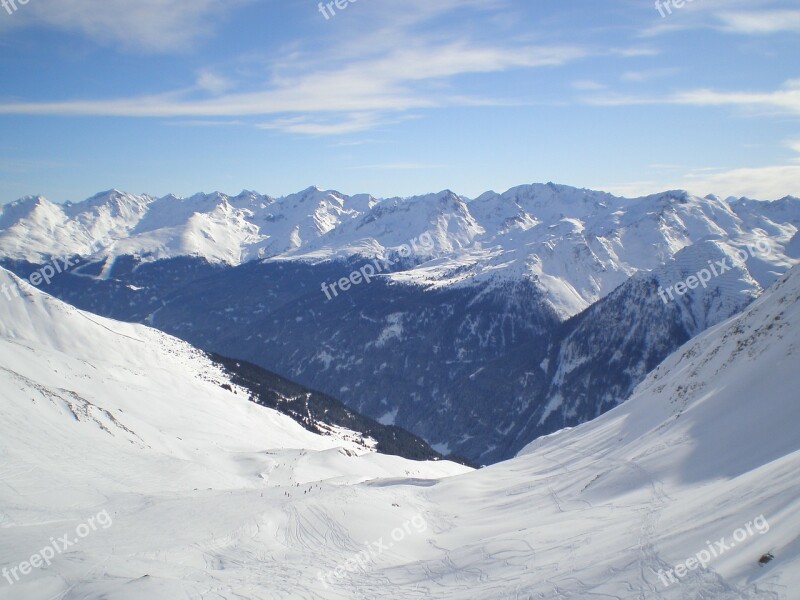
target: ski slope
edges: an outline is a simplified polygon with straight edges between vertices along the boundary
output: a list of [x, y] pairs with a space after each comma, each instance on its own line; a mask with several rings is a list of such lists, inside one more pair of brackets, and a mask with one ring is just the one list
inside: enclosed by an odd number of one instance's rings
[[[15, 567], [72, 522], [107, 508], [117, 530], [129, 539], [120, 548], [149, 539], [156, 544], [143, 553], [155, 559], [160, 543], [194, 545], [204, 538], [214, 547], [229, 536], [234, 522], [243, 524], [256, 512], [288, 509], [304, 485], [323, 482], [328, 486], [350, 485], [377, 477], [438, 477], [470, 470], [449, 462], [415, 462], [370, 451], [371, 441], [344, 429], [323, 437], [309, 432], [288, 417], [248, 401], [242, 389], [220, 387], [230, 381], [204, 354], [174, 338], [142, 326], [115, 322], [80, 311], [44, 294], [4, 270], [0, 272], [0, 285], [10, 297], [0, 296], [0, 457], [0, 565]], [[97, 544], [121, 544], [112, 538], [103, 540], [84, 539], [80, 550], [59, 557], [50, 569], [32, 574], [6, 588], [8, 579], [0, 581], [1, 598], [47, 598], [64, 592], [98, 556]], [[181, 527], [197, 517], [198, 523], [179, 534], [170, 522]], [[242, 514], [239, 505], [250, 506]]]
[[[641, 384], [629, 401], [590, 423], [535, 441], [515, 459], [475, 472], [449, 463], [418, 463], [364, 452], [345, 438], [316, 437], [280, 416], [219, 387], [219, 375], [187, 345], [147, 328], [100, 319], [63, 305], [3, 272], [2, 283], [21, 287], [22, 298], [2, 303], [0, 338], [1, 377], [0, 564], [9, 569], [103, 510], [114, 523], [91, 533], [42, 568], [9, 587], [0, 579], [2, 598], [161, 599], [559, 599], [795, 599], [800, 585], [800, 465], [798, 335], [800, 323], [800, 270], [794, 268], [741, 314], [706, 331], [670, 357]], [[661, 576], [722, 538], [728, 549], [665, 587]], [[736, 530], [749, 524], [753, 535], [731, 546]], [[762, 567], [758, 559], [770, 551], [775, 559]]]

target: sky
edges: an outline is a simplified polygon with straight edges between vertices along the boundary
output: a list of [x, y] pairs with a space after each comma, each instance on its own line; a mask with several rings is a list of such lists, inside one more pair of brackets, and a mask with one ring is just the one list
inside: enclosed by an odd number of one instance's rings
[[696, 194], [774, 199], [800, 193], [800, 5], [794, 0], [340, 0], [327, 6], [312, 0], [31, 0], [0, 0], [0, 204], [39, 193], [54, 201], [78, 201], [110, 188], [157, 196], [219, 191], [234, 195], [245, 189], [281, 197], [313, 185], [350, 194], [366, 192], [378, 197], [407, 196], [449, 189], [468, 197], [530, 183], [547, 181], [635, 196], [682, 188]]

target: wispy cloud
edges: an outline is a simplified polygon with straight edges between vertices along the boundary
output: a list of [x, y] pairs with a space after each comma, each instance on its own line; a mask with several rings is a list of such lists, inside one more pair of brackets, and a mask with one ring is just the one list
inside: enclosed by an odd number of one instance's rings
[[723, 196], [746, 196], [752, 198], [769, 200], [780, 198], [788, 194], [793, 194], [800, 197], [800, 164], [787, 164], [781, 165], [723, 170], [713, 174], [691, 172], [677, 185], [698, 194], [714, 193]]
[[409, 162], [399, 162], [395, 163], [375, 164], [353, 166], [348, 168], [351, 169], [386, 170], [390, 170], [394, 171], [399, 170], [424, 170], [445, 168], [446, 165], [433, 164]]
[[737, 106], [757, 110], [776, 111], [800, 115], [800, 79], [786, 81], [781, 89], [764, 92], [740, 91], [720, 91], [703, 89], [678, 93], [669, 98], [670, 103], [699, 106]]
[[330, 147], [357, 147], [367, 145], [380, 144], [384, 144], [387, 142], [383, 141], [374, 139], [355, 139], [351, 140], [344, 140], [340, 141], [330, 144]]
[[660, 96], [644, 96], [613, 94], [597, 95], [585, 98], [587, 103], [600, 106], [615, 106], [657, 104], [666, 104], [696, 106], [732, 106], [762, 113], [771, 113], [800, 115], [800, 78], [785, 81], [780, 89], [769, 91], [723, 91], [708, 89], [689, 90]]
[[677, 68], [658, 68], [656, 69], [634, 71], [627, 71], [621, 75], [620, 79], [625, 82], [632, 83], [642, 83], [661, 78], [668, 77], [681, 71]]
[[[561, 65], [585, 55], [584, 49], [572, 46], [500, 46], [476, 45], [460, 40], [441, 43], [427, 42], [392, 50], [381, 55], [351, 62], [332, 70], [315, 66], [298, 75], [280, 75], [273, 78], [262, 91], [220, 94], [209, 97], [198, 97], [197, 90], [181, 90], [162, 94], [111, 99], [52, 102], [21, 102], [0, 104], [0, 114], [35, 114], [189, 118], [275, 116], [274, 120], [260, 125], [296, 133], [335, 134], [362, 131], [386, 120], [386, 116], [416, 109], [455, 106], [504, 104], [506, 99], [476, 98], [455, 94], [440, 83], [461, 75], [487, 73]], [[207, 73], [201, 76], [198, 86], [220, 90], [228, 85]]]
[[198, 89], [214, 94], [220, 94], [231, 88], [232, 82], [227, 78], [208, 69], [204, 69], [198, 72], [196, 86], [197, 84]]
[[322, 136], [355, 133], [373, 129], [378, 126], [390, 122], [386, 119], [382, 119], [380, 114], [373, 113], [357, 113], [345, 115], [337, 115], [330, 118], [326, 121], [314, 120], [301, 116], [281, 118], [268, 122], [259, 123], [255, 126], [261, 129], [273, 129], [291, 133]]
[[[700, 167], [688, 169], [682, 166], [654, 164], [649, 166], [654, 172], [654, 179], [607, 185], [601, 188], [615, 193], [633, 197], [649, 194], [658, 189], [685, 189], [697, 195], [704, 195], [711, 193], [724, 197], [735, 196], [766, 200], [778, 199], [788, 194], [800, 197], [800, 140], [786, 140], [785, 145], [796, 154], [783, 164], [749, 167], [722, 168], [718, 167]], [[669, 179], [661, 178], [670, 171]]]
[[199, 38], [210, 33], [214, 25], [234, 8], [253, 0], [193, 0], [189, 1], [157, 0], [36, 0], [29, 3], [11, 19], [2, 19], [0, 26], [13, 27], [39, 25], [64, 31], [82, 34], [102, 44], [122, 44], [125, 48], [152, 52], [168, 52], [186, 49]]
[[800, 33], [800, 10], [763, 10], [758, 12], [754, 11], [742, 12], [722, 11], [716, 15], [724, 30], [734, 33], [763, 35], [781, 32], [789, 32]]
[[195, 119], [193, 120], [178, 120], [165, 122], [165, 125], [187, 127], [215, 127], [248, 126], [251, 124], [243, 120], [230, 119], [228, 120], [200, 119]]
[[[590, 54], [580, 44], [532, 43], [533, 35], [499, 35], [513, 20], [490, 25], [495, 36], [486, 31], [493, 18], [509, 13], [507, 0], [405, 0], [401, 11], [389, 7], [389, 0], [364, 3], [312, 41], [299, 41], [271, 54], [257, 74], [211, 66], [197, 70], [194, 84], [154, 94], [65, 100], [0, 102], [0, 114], [139, 117], [184, 119], [189, 125], [249, 120], [253, 126], [304, 135], [341, 135], [369, 130], [405, 119], [422, 110], [451, 107], [520, 105], [528, 101], [460, 87], [464, 78], [566, 65]], [[140, 43], [151, 50], [167, 50], [187, 45], [206, 31], [224, 10], [253, 0], [195, 0], [177, 3], [172, 0], [140, 0], [129, 11], [130, 0], [38, 0], [35, 18], [60, 28], [76, 29], [101, 40], [110, 35], [120, 40]], [[484, 27], [441, 27], [449, 19], [459, 23], [466, 10], [474, 12]]]
[[574, 89], [584, 91], [596, 91], [606, 89], [606, 85], [596, 81], [592, 80], [576, 80], [571, 83], [571, 87]]
[[647, 46], [631, 46], [633, 47], [621, 48], [612, 48], [609, 53], [612, 55], [620, 56], [624, 58], [631, 58], [653, 56], [660, 54], [659, 50], [653, 47]]
[[733, 34], [752, 36], [786, 32], [793, 33], [800, 33], [800, 9], [786, 7], [786, 3], [779, 0], [703, 0], [684, 5], [680, 11], [676, 11], [669, 19], [659, 19], [641, 32], [641, 36], [648, 37], [681, 32], [691, 29], [708, 29]]

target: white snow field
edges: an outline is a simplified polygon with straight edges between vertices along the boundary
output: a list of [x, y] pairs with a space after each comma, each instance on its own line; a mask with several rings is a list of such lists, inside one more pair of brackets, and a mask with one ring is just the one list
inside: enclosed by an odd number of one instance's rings
[[[642, 383], [629, 401], [594, 421], [534, 442], [515, 459], [476, 472], [447, 462], [421, 463], [364, 452], [346, 431], [330, 438], [310, 434], [288, 419], [219, 387], [225, 378], [187, 344], [145, 327], [118, 323], [75, 310], [1, 271], [0, 283], [19, 290], [22, 298], [0, 296], [0, 509], [0, 599], [470, 599], [800, 599], [800, 360], [800, 269], [796, 266], [741, 314], [706, 331], [670, 357]], [[41, 550], [64, 536], [77, 542], [59, 554]], [[769, 552], [775, 558], [763, 566], [758, 560]]]

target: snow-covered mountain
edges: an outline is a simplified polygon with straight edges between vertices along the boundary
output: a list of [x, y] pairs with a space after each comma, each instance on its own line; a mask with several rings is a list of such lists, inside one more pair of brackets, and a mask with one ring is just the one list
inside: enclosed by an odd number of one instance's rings
[[[704, 241], [684, 248], [665, 264], [649, 272], [637, 273], [610, 294], [555, 329], [545, 350], [541, 347], [530, 349], [513, 372], [508, 372], [507, 361], [487, 365], [476, 378], [494, 386], [502, 396], [513, 399], [513, 408], [500, 418], [499, 427], [508, 433], [500, 457], [517, 451], [535, 436], [548, 434], [558, 429], [577, 425], [595, 417], [624, 401], [649, 372], [681, 345], [707, 329], [739, 313], [764, 291], [750, 273], [761, 271], [763, 264], [757, 251], [744, 262], [734, 248], [718, 241]], [[673, 293], [674, 300], [670, 301], [664, 289], [695, 275], [705, 267], [713, 280], [681, 297]], [[728, 269], [716, 277], [709, 270], [719, 262]], [[497, 370], [505, 371], [508, 375], [502, 377]]]
[[[473, 472], [448, 462], [420, 463], [369, 453], [343, 438], [320, 437], [220, 386], [224, 374], [201, 354], [159, 332], [83, 314], [0, 272], [3, 282], [23, 295], [3, 305], [0, 356], [3, 396], [0, 438], [3, 460], [0, 481], [0, 562], [15, 583], [0, 582], [8, 600], [59, 597], [139, 599], [242, 597], [257, 599], [432, 598], [451, 600], [482, 598], [770, 598], [791, 600], [800, 583], [799, 503], [800, 449], [797, 358], [800, 340], [800, 271], [796, 267], [740, 314], [697, 336], [653, 371], [627, 402], [589, 423], [537, 440], [515, 459]], [[72, 546], [22, 575], [19, 565], [64, 536]]]
[[[449, 191], [417, 197], [379, 200], [367, 195], [352, 196], [312, 188], [277, 200], [248, 191], [232, 197], [217, 193], [180, 198], [171, 195], [159, 199], [111, 190], [79, 203], [55, 204], [40, 197], [29, 197], [2, 207], [0, 215], [0, 256], [41, 264], [57, 256], [93, 256], [106, 259], [129, 255], [151, 260], [197, 255], [213, 263], [236, 265], [256, 259], [322, 261], [389, 254], [423, 236], [432, 240], [431, 247], [416, 247], [410, 266], [394, 277], [395, 281], [434, 287], [451, 287], [526, 278], [542, 291], [545, 299], [562, 317], [573, 316], [613, 290], [636, 272], [653, 270], [680, 250], [702, 240], [717, 240], [738, 247], [763, 241], [775, 244], [775, 256], [766, 257], [767, 270], [785, 271], [787, 245], [800, 227], [800, 200], [789, 197], [770, 203], [739, 199], [699, 198], [679, 190], [633, 199], [550, 183], [519, 186], [501, 194], [487, 192], [471, 202]], [[776, 273], [758, 272], [753, 275], [761, 287], [772, 284]]]
[[[452, 452], [484, 464], [508, 458], [535, 437], [582, 423], [619, 404], [660, 361], [691, 337], [739, 312], [800, 259], [800, 200], [788, 197], [774, 202], [696, 197], [676, 190], [632, 200], [553, 184], [536, 184], [468, 200], [450, 191], [414, 198], [377, 200], [368, 195], [352, 197], [313, 189], [279, 200], [247, 192], [235, 197], [199, 195], [191, 199], [131, 197], [115, 192], [84, 203], [32, 211], [32, 199], [6, 207], [0, 218], [0, 250], [11, 258], [26, 257], [37, 264], [54, 255], [80, 253], [81, 244], [63, 242], [69, 231], [86, 246], [109, 231], [117, 238], [49, 285], [47, 291], [85, 310], [122, 320], [147, 323], [206, 350], [246, 360], [340, 399], [366, 416], [410, 430], [446, 454]], [[340, 280], [379, 254], [393, 259], [393, 267], [331, 300], [320, 287]], [[658, 294], [718, 260], [730, 261], [730, 269], [704, 286], [665, 304]], [[39, 266], [6, 259], [6, 265], [20, 275], [31, 275]], [[193, 226], [213, 214], [225, 234]], [[399, 252], [404, 245], [415, 248], [409, 257]], [[756, 245], [769, 252], [749, 252]]]
[[336, 192], [324, 192], [314, 187], [278, 200], [246, 190], [234, 198], [221, 193], [199, 194], [184, 199], [171, 195], [160, 198], [111, 190], [79, 203], [54, 204], [42, 197], [28, 197], [4, 206], [0, 218], [0, 251], [4, 256], [43, 263], [55, 256], [87, 256], [110, 257], [134, 255], [153, 260], [182, 256], [200, 256], [211, 262], [237, 264], [265, 256], [274, 256], [297, 248], [336, 228], [340, 224], [369, 210], [376, 201], [368, 196], [347, 197]]

